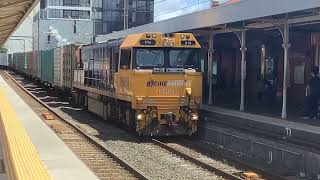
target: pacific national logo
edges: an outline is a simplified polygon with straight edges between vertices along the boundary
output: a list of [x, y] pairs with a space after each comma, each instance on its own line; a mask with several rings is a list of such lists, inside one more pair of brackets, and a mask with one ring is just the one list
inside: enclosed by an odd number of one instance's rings
[[160, 81], [159, 81], [152, 80], [148, 81], [146, 85], [148, 86], [146, 87], [182, 87], [187, 86], [187, 87], [191, 86], [191, 82], [193, 81], [189, 80], [176, 80]]

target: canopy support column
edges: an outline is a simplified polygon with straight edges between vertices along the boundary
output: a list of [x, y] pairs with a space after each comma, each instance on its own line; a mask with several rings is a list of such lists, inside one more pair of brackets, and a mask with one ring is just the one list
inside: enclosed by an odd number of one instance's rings
[[245, 99], [244, 95], [245, 93], [245, 88], [246, 70], [246, 53], [247, 49], [246, 44], [246, 31], [247, 30], [243, 29], [239, 32], [235, 32], [240, 42], [241, 60], [241, 98], [240, 107], [240, 111], [244, 111], [245, 107], [244, 103]]
[[208, 57], [208, 79], [209, 89], [208, 100], [208, 104], [211, 105], [213, 104], [213, 79], [212, 75], [213, 71], [213, 62], [214, 50], [213, 45], [214, 47], [214, 33], [210, 33], [209, 38], [209, 42]]
[[278, 28], [281, 33], [283, 39], [283, 43], [282, 46], [284, 50], [284, 67], [283, 84], [283, 96], [282, 111], [281, 118], [286, 119], [287, 117], [287, 91], [288, 81], [287, 83], [288, 77], [288, 55], [291, 44], [289, 42], [289, 35], [290, 37], [289, 30], [289, 26], [287, 22], [284, 23], [283, 27]]

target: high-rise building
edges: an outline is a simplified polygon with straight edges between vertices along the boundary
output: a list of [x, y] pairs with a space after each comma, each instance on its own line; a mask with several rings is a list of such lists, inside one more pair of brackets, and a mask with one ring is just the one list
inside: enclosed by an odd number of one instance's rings
[[127, 28], [129, 28], [153, 22], [153, 0], [40, 0], [40, 5], [38, 13], [34, 16], [33, 23], [33, 49], [36, 50], [50, 49], [55, 47], [64, 45], [70, 43], [80, 43], [85, 44], [90, 43], [95, 35], [99, 35], [106, 34], [124, 29], [125, 19], [126, 19]]
[[71, 17], [72, 19], [83, 20], [90, 20], [92, 7], [91, 9], [91, 4], [90, 0], [41, 0], [40, 3], [40, 9], [42, 10], [44, 18], [49, 19], [59, 19], [63, 18], [67, 19]]
[[228, 3], [232, 3], [240, 1], [241, 0], [155, 0], [154, 5], [154, 21], [159, 21], [187, 14], [207, 9], [221, 5], [229, 1]]
[[37, 13], [33, 19], [33, 49], [38, 50], [51, 49], [58, 46], [62, 46], [71, 43], [77, 43], [86, 44], [92, 41], [93, 28], [92, 15], [92, 8], [90, 0], [40, 0], [40, 7]]
[[[124, 30], [124, 24], [125, 17], [127, 18], [128, 22], [127, 24], [128, 28], [134, 27], [153, 22], [154, 0], [92, 0], [93, 4], [93, 12], [96, 22], [96, 33], [100, 35], [103, 34], [107, 34], [115, 31]], [[125, 9], [129, 10], [128, 11], [126, 16], [125, 15]], [[127, 3], [127, 6], [124, 4]]]

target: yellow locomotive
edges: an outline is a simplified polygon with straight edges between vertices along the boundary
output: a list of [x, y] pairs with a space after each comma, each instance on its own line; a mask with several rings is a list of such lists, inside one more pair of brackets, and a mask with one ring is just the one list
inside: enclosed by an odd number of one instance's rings
[[202, 74], [199, 67], [200, 65], [199, 53], [200, 45], [193, 35], [189, 33], [171, 33], [167, 34], [159, 33], [141, 33], [127, 36], [127, 38], [89, 45], [81, 48], [81, 52], [80, 69], [75, 70], [74, 75], [74, 86], [75, 98], [78, 103], [87, 107], [90, 111], [103, 117], [103, 119], [116, 121], [120, 122], [128, 127], [134, 127], [138, 134], [163, 136], [164, 135], [191, 135], [197, 131], [198, 118], [198, 112], [202, 97]]

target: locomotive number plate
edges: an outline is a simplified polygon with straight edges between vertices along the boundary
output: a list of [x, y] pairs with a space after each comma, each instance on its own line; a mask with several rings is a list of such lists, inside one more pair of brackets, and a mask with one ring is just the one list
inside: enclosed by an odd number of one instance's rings
[[149, 40], [150, 39], [146, 39], [144, 40], [140, 40], [140, 45], [155, 45], [156, 43], [156, 41], [151, 39]]
[[181, 45], [190, 46], [191, 46], [195, 45], [195, 41], [185, 40], [183, 41], [181, 41]]

